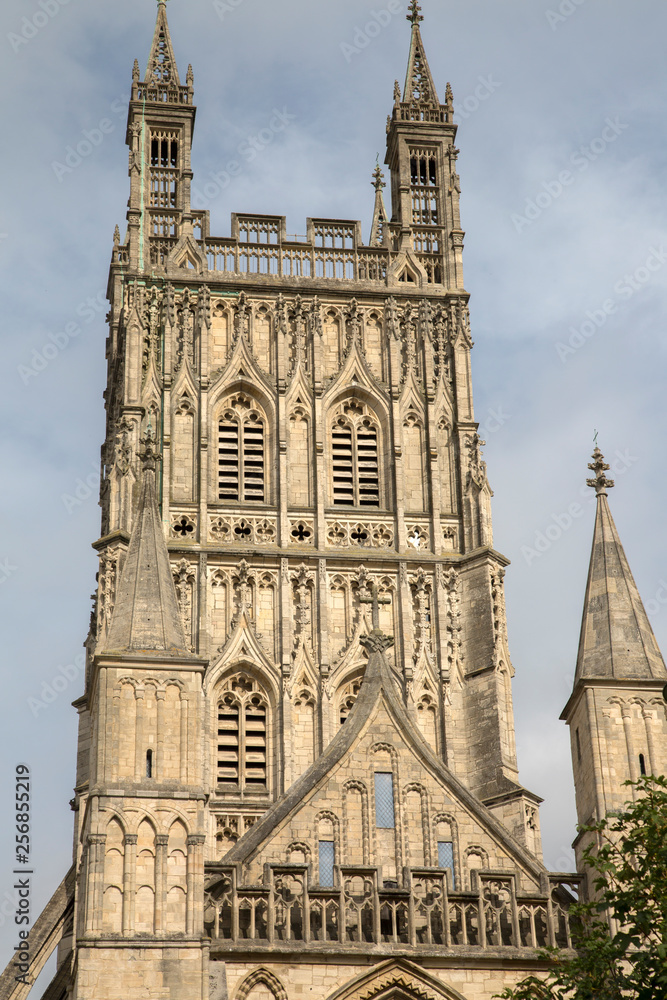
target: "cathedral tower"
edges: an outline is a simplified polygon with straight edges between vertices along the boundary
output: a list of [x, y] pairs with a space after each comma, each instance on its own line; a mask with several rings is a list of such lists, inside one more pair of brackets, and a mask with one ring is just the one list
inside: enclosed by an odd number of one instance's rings
[[386, 212], [380, 166], [374, 173], [375, 207], [369, 245], [356, 221], [309, 218], [305, 237], [288, 237], [285, 217], [232, 214], [230, 236], [211, 235], [208, 213], [190, 209], [190, 153], [195, 115], [192, 71], [181, 86], [167, 23], [165, 0], [161, 0], [147, 74], [134, 67], [127, 136], [130, 153], [130, 198], [125, 237], [116, 229], [108, 287], [110, 306], [99, 573], [80, 716], [74, 865], [39, 924], [41, 964], [60, 937], [59, 970], [48, 1000], [249, 1000], [394, 996], [460, 1000], [488, 998], [544, 964], [536, 949], [570, 942], [567, 911], [578, 876], [549, 874], [542, 863], [537, 798], [518, 781], [503, 582], [507, 560], [493, 547], [489, 484], [472, 399], [468, 302], [461, 266], [463, 244], [451, 88], [441, 105], [422, 42], [420, 6], [411, 0], [407, 84], [397, 85], [386, 135], [392, 216]]
[[[636, 781], [642, 774], [664, 774], [667, 757], [667, 722], [663, 692], [667, 683], [667, 671], [632, 574], [609, 508], [608, 491], [615, 483], [605, 475], [610, 468], [597, 447], [589, 467], [595, 476], [586, 482], [597, 492], [597, 507], [593, 541], [573, 691], [561, 717], [567, 722], [570, 732], [578, 820], [580, 825], [594, 823], [623, 808], [631, 794], [624, 781]], [[580, 835], [575, 842], [579, 871], [583, 870], [581, 855], [589, 839]]]

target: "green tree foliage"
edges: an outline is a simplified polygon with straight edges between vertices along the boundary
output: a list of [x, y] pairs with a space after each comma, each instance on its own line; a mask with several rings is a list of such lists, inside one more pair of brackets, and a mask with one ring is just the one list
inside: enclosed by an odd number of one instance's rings
[[583, 854], [591, 876], [596, 898], [571, 907], [573, 945], [577, 953], [555, 949], [542, 950], [539, 955], [553, 963], [545, 979], [530, 977], [501, 995], [504, 1000], [665, 1000], [667, 996], [667, 777], [644, 776], [635, 782], [625, 782], [635, 789], [633, 803], [627, 803], [624, 812], [611, 815], [599, 823], [582, 828], [582, 832], [593, 834], [593, 841]]

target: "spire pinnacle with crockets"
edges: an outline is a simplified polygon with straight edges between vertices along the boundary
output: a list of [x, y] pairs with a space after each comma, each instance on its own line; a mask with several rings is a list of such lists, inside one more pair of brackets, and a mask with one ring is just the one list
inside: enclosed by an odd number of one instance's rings
[[597, 496], [606, 495], [607, 489], [613, 488], [615, 484], [613, 480], [607, 478], [605, 474], [610, 468], [609, 464], [605, 463], [603, 455], [597, 444], [592, 456], [593, 462], [588, 464], [588, 468], [595, 473], [595, 477], [587, 479], [587, 485], [592, 488], [595, 488]]

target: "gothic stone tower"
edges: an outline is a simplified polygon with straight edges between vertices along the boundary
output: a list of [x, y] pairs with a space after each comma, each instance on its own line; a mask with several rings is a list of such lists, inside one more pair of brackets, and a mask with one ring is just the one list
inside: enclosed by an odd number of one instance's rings
[[231, 236], [212, 237], [207, 212], [192, 211], [190, 154], [195, 117], [192, 70], [181, 85], [168, 29], [165, 0], [159, 0], [156, 31], [144, 79], [135, 63], [128, 123], [130, 197], [125, 238], [116, 229], [108, 288], [110, 307], [99, 575], [80, 718], [74, 866], [34, 931], [40, 964], [60, 936], [59, 969], [47, 1000], [285, 1000], [392, 996], [480, 1000], [543, 968], [535, 949], [569, 942], [567, 908], [577, 876], [550, 875], [541, 860], [537, 797], [518, 782], [503, 587], [506, 560], [493, 547], [489, 488], [472, 403], [468, 298], [464, 285], [452, 90], [441, 105], [423, 47], [417, 0], [410, 4], [411, 41], [405, 86], [397, 85], [386, 135], [392, 217], [385, 211], [382, 172], [374, 172], [375, 210], [369, 244], [358, 222], [308, 218], [305, 237], [288, 238], [284, 216], [232, 215]]
[[[586, 482], [597, 492], [597, 510], [573, 692], [561, 716], [569, 725], [579, 825], [587, 825], [602, 819], [609, 813], [622, 809], [632, 792], [623, 784], [644, 774], [664, 774], [667, 767], [667, 670], [648, 619], [609, 508], [608, 491], [615, 483], [605, 476], [610, 467], [597, 447], [589, 467], [595, 476]], [[581, 855], [591, 836], [580, 833], [575, 843], [579, 871], [583, 870]]]

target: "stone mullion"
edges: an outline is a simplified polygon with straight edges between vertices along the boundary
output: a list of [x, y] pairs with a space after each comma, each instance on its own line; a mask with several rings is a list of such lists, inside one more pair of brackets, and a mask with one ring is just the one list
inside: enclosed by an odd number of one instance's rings
[[167, 876], [168, 854], [168, 835], [159, 833], [156, 837], [155, 872], [155, 929], [157, 934], [163, 933], [165, 929], [165, 918], [167, 902]]
[[124, 844], [124, 879], [123, 902], [123, 934], [127, 936], [134, 931], [135, 909], [136, 876], [137, 834], [126, 834]]
[[141, 781], [144, 775], [143, 762], [144, 740], [144, 720], [145, 692], [143, 688], [139, 687], [135, 691], [136, 709], [135, 732], [135, 781]]

